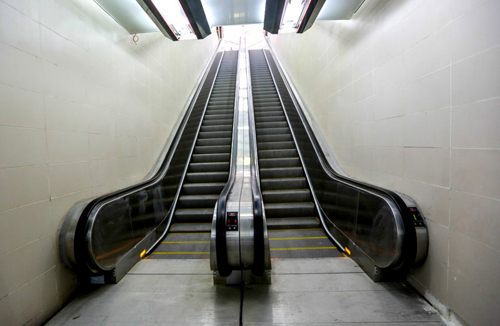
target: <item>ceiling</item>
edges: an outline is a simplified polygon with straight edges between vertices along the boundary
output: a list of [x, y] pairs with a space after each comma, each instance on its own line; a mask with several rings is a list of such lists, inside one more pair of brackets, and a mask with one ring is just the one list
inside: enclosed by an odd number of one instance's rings
[[[264, 17], [265, 0], [201, 0], [210, 26], [242, 25], [263, 23]], [[155, 32], [159, 30], [135, 0], [93, 0], [100, 6], [119, 24], [131, 34]], [[316, 20], [349, 20], [355, 12], [365, 0], [327, 0]]]

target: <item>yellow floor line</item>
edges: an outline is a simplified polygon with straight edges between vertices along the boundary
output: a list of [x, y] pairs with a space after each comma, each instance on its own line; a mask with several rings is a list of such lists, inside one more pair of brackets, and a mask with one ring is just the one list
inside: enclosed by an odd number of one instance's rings
[[274, 251], [280, 251], [297, 250], [311, 250], [328, 249], [336, 249], [336, 247], [304, 247], [300, 248], [272, 248], [269, 250]]
[[167, 244], [184, 243], [210, 243], [210, 241], [165, 241], [161, 243]]
[[179, 254], [209, 254], [209, 252], [154, 252], [151, 254], [162, 255]]
[[309, 239], [325, 239], [328, 237], [324, 236], [321, 236], [317, 237], [294, 237], [276, 238], [269, 238], [269, 240], [292, 240]]

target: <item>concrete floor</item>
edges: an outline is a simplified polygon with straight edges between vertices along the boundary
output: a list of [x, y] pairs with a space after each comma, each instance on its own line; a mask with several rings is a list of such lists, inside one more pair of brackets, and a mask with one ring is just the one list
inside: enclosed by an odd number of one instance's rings
[[[430, 305], [410, 289], [400, 284], [373, 283], [350, 258], [321, 258], [317, 259], [273, 259], [272, 285], [248, 285], [244, 288], [242, 316], [243, 325], [306, 325], [365, 326], [369, 325], [440, 326], [448, 325]], [[119, 284], [102, 286], [79, 296], [48, 322], [47, 326], [74, 325], [79, 326], [110, 325], [240, 325], [241, 286], [214, 285], [208, 259], [178, 260], [160, 260], [146, 259], [136, 265]]]

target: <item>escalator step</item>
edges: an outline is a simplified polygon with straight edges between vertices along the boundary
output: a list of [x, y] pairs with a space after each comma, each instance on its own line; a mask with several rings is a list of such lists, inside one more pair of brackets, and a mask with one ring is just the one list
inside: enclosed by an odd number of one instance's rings
[[196, 143], [196, 146], [206, 146], [230, 145], [232, 141], [232, 138], [230, 137], [225, 137], [227, 138], [223, 138], [211, 139], [210, 138], [204, 139], [198, 139]]
[[206, 222], [208, 223], [175, 223], [170, 227], [169, 232], [182, 233], [193, 233], [198, 232], [202, 233], [211, 231], [211, 223]]
[[189, 172], [186, 174], [185, 181], [187, 183], [202, 183], [206, 182], [210, 183], [217, 182], [226, 182], [228, 178], [229, 172], [227, 171], [223, 171], [225, 172]]
[[230, 157], [230, 153], [211, 153], [209, 154], [194, 154], [193, 153], [191, 162], [195, 163], [212, 162], [220, 162], [229, 161]]
[[285, 134], [290, 133], [290, 131], [288, 127], [284, 127], [286, 128], [257, 128], [257, 132], [259, 136], [271, 135], [280, 134]]
[[285, 216], [288, 217], [296, 217], [313, 216], [314, 214], [315, 208], [313, 204], [309, 202], [290, 202], [286, 203], [266, 203], [265, 207], [266, 213], [266, 218], [281, 217]]
[[233, 125], [231, 124], [226, 124], [224, 125], [202, 125], [201, 130], [201, 132], [213, 132], [218, 131], [216, 132], [223, 131], [232, 131]]
[[191, 172], [206, 172], [225, 171], [229, 171], [229, 162], [210, 162], [206, 163], [190, 163], [188, 171]]
[[175, 211], [174, 215], [176, 223], [206, 223], [212, 221], [213, 217], [214, 207], [210, 208], [182, 208]]
[[271, 168], [264, 168], [260, 169], [260, 177], [263, 178], [282, 178], [299, 177], [303, 177], [304, 175], [302, 167], [298, 166], [299, 167], [293, 167]]
[[200, 131], [199, 136], [199, 138], [205, 139], [208, 138], [227, 138], [232, 136], [232, 131], [211, 131], [203, 132], [205, 131]]
[[296, 189], [303, 189], [308, 187], [307, 180], [303, 177], [294, 177], [292, 178], [261, 178], [261, 186], [263, 190]]
[[293, 158], [281, 158], [277, 159], [273, 158], [269, 159], [259, 159], [259, 166], [262, 168], [268, 168], [289, 167], [297, 167], [301, 166], [299, 157], [295, 157]]
[[[268, 229], [272, 230], [283, 229], [291, 229], [314, 228], [320, 228], [321, 226], [320, 222], [314, 217], [296, 218], [284, 217], [279, 218], [271, 218], [267, 219], [266, 224], [267, 222]], [[266, 212], [267, 214], [267, 209]]]
[[259, 143], [262, 142], [269, 142], [288, 141], [293, 141], [293, 138], [290, 132], [285, 134], [267, 135], [257, 135], [257, 140]]
[[224, 187], [226, 183], [224, 182], [215, 182], [213, 183], [185, 183], [182, 188], [182, 194], [185, 195], [193, 195], [214, 194], [220, 194]]
[[214, 207], [217, 200], [219, 196], [218, 194], [211, 194], [209, 195], [184, 195], [179, 197], [179, 202], [183, 207], [198, 208], [210, 207]]
[[282, 158], [297, 157], [298, 155], [297, 150], [295, 149], [269, 149], [265, 150], [259, 150], [258, 153], [260, 159], [275, 158]]
[[295, 145], [293, 141], [283, 141], [281, 142], [260, 142], [259, 144], [259, 148], [260, 150], [279, 149], [295, 149]]
[[270, 203], [296, 202], [312, 202], [312, 197], [310, 191], [307, 189], [293, 189], [291, 190], [266, 190], [262, 192], [263, 198], [266, 205]]
[[275, 121], [272, 119], [274, 121], [261, 122], [256, 122], [256, 127], [257, 129], [266, 128], [287, 128], [288, 126], [288, 124], [286, 120], [284, 121]]
[[213, 146], [195, 146], [194, 153], [197, 154], [219, 153], [230, 153], [231, 149], [231, 145], [217, 145]]

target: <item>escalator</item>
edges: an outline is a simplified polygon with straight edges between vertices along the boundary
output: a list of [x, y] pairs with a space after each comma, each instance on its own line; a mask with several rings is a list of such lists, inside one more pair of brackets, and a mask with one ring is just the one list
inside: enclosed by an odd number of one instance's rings
[[299, 258], [306, 257], [313, 258], [342, 256], [323, 231], [295, 143], [277, 91], [263, 52], [259, 50], [249, 50], [249, 56], [252, 86], [252, 92], [260, 173], [260, 182], [267, 221], [271, 251], [271, 257], [276, 258]]
[[425, 261], [428, 245], [428, 235], [425, 221], [416, 203], [408, 196], [350, 178], [332, 167], [325, 155], [325, 150], [316, 137], [320, 131], [311, 127], [310, 120], [305, 114], [285, 73], [270, 50], [249, 50], [249, 59], [251, 75], [251, 100], [250, 111], [253, 112], [260, 179], [260, 185], [269, 235], [270, 250], [272, 258], [311, 258], [351, 256], [374, 281], [402, 278], [410, 268], [418, 266]]
[[141, 183], [75, 205], [67, 215], [60, 234], [59, 245], [61, 259], [67, 267], [75, 271], [82, 281], [97, 284], [118, 283], [136, 263], [146, 257], [150, 259], [209, 258], [210, 228], [216, 202], [225, 196], [223, 189], [230, 184], [234, 174], [233, 170], [235, 145], [233, 120], [237, 113], [234, 109], [238, 51], [215, 51], [194, 91], [183, 117], [157, 172]]
[[212, 94], [210, 98], [184, 181], [169, 232], [167, 236], [149, 258], [177, 259], [182, 258], [209, 258], [210, 230], [215, 204], [228, 179], [230, 165], [235, 99], [237, 56], [238, 52], [227, 52], [224, 57], [213, 87]]

